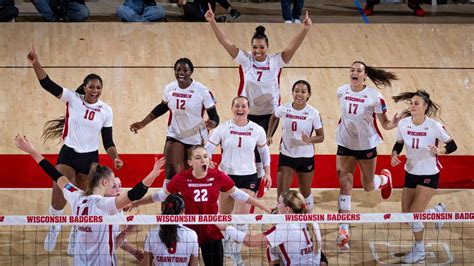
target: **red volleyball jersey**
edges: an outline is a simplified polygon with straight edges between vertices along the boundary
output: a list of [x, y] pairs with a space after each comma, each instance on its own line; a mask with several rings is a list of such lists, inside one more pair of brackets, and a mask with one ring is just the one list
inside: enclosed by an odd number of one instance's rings
[[[207, 176], [201, 179], [195, 178], [192, 174], [192, 169], [188, 169], [180, 173], [173, 177], [166, 187], [170, 193], [179, 193], [183, 196], [185, 203], [185, 214], [218, 214], [218, 198], [220, 192], [227, 192], [235, 186], [234, 182], [224, 173], [216, 169], [209, 169]], [[186, 226], [196, 231], [198, 238], [200, 244], [211, 240], [219, 240], [223, 238], [222, 234], [215, 224], [206, 224], [204, 225], [188, 225]]]

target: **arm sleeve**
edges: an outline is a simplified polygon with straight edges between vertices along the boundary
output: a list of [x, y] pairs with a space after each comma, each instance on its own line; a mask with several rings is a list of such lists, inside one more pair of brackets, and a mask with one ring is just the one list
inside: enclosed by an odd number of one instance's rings
[[438, 134], [437, 138], [441, 140], [444, 143], [448, 142], [451, 138], [450, 136], [447, 132], [446, 128], [439, 123], [436, 123], [438, 132]]
[[115, 199], [117, 197], [102, 197], [97, 203], [97, 207], [106, 213], [110, 215], [114, 215], [118, 213], [119, 211], [116, 206]]
[[276, 247], [282, 243], [287, 239], [288, 239], [288, 230], [281, 230], [283, 229], [279, 228], [279, 225], [278, 224], [274, 226], [270, 228], [270, 229], [263, 233], [269, 242], [270, 246], [272, 247]]
[[234, 61], [235, 62], [244, 67], [246, 67], [250, 64], [251, 64], [250, 60], [251, 54], [248, 53], [240, 49]]
[[114, 142], [113, 141], [112, 127], [104, 127], [101, 129], [101, 133], [103, 144], [106, 151], [109, 147], [115, 146]]
[[155, 107], [151, 112], [157, 118], [166, 113], [169, 109], [167, 103], [164, 101], [163, 101]]
[[375, 106], [374, 107], [374, 112], [379, 114], [380, 113], [386, 113], [387, 111], [387, 107], [385, 103], [385, 101], [382, 95], [378, 92], [376, 93], [378, 93]]
[[220, 119], [217, 113], [217, 111], [215, 107], [212, 107], [208, 109], [207, 108], [207, 112], [206, 110], [208, 116], [210, 120], [215, 121], [218, 126]]
[[75, 97], [79, 97], [76, 92], [70, 90], [65, 88], [63, 88], [63, 91], [61, 96], [60, 99], [61, 100], [66, 103], [71, 102], [71, 100]]
[[205, 92], [204, 90], [203, 104], [206, 109], [208, 109], [216, 105], [216, 101], [212, 93], [209, 89], [206, 88]]
[[280, 118], [282, 117], [284, 112], [283, 111], [283, 105], [278, 107], [274, 110], [274, 114], [276, 118]]
[[47, 91], [56, 97], [59, 97], [63, 92], [63, 88], [50, 79], [49, 76], [45, 76], [47, 77], [39, 81], [41, 86]]
[[319, 112], [316, 112], [313, 118], [313, 127], [315, 130], [320, 129], [323, 127], [323, 124], [321, 116]]
[[[69, 183], [62, 189], [64, 197], [68, 203], [72, 206], [73, 206], [77, 205], [75, 203], [78, 199], [78, 198], [82, 196], [82, 190], [79, 189], [72, 184], [70, 183]], [[73, 212], [75, 211], [74, 209]]]
[[398, 142], [404, 142], [403, 137], [401, 130], [402, 130], [401, 125], [402, 125], [401, 121], [400, 121], [397, 127], [396, 140]]
[[223, 126], [219, 126], [215, 129], [214, 130], [208, 140], [208, 142], [209, 142], [215, 146], [219, 145], [221, 142], [221, 134]]
[[286, 64], [283, 59], [282, 57], [282, 53], [280, 52], [281, 53], [277, 53], [273, 55], [275, 58], [276, 66], [280, 68], [284, 67], [285, 65], [286, 67]]

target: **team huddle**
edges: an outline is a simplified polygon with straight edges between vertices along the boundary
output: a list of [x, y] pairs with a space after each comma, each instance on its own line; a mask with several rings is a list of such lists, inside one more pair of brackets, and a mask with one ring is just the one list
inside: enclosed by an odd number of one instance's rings
[[[30, 154], [54, 181], [49, 215], [61, 215], [66, 204], [70, 204], [73, 215], [123, 215], [123, 210], [161, 201], [162, 214], [172, 215], [189, 214], [250, 214], [256, 207], [267, 213], [311, 213], [315, 205], [311, 187], [315, 169], [315, 144], [324, 142], [323, 114], [307, 103], [313, 91], [307, 80], [296, 80], [291, 89], [293, 100], [280, 105], [280, 70], [289, 63], [311, 28], [312, 23], [307, 13], [301, 29], [282, 52], [273, 54], [266, 53], [269, 43], [264, 27], [258, 26], [251, 40], [251, 53], [236, 47], [216, 24], [211, 8], [205, 16], [218, 41], [239, 66], [240, 82], [238, 93], [231, 103], [232, 118], [221, 122], [215, 100], [209, 88], [191, 78], [195, 67], [189, 58], [179, 58], [174, 65], [176, 80], [164, 86], [162, 100], [143, 120], [130, 124], [130, 130], [136, 134], [155, 119], [169, 112], [170, 117], [163, 158], [156, 160], [149, 174], [126, 193], [119, 193], [120, 185], [111, 168], [98, 164], [99, 134], [116, 170], [124, 166], [112, 137], [113, 108], [100, 100], [103, 84], [99, 75], [89, 74], [75, 92], [53, 82], [40, 64], [34, 46], [27, 56], [42, 87], [67, 105], [66, 117], [48, 121], [43, 134], [44, 140], [61, 137], [64, 141], [55, 167], [43, 157], [24, 136], [16, 135], [15, 142], [18, 148]], [[391, 165], [401, 164], [399, 156], [406, 147], [405, 180], [401, 203], [403, 212], [446, 212], [446, 207], [442, 202], [431, 209], [427, 207], [438, 186], [440, 167], [436, 155], [452, 153], [458, 148], [443, 126], [433, 118], [439, 109], [426, 91], [405, 92], [393, 97], [396, 102], [407, 101], [410, 109], [389, 119], [384, 98], [378, 90], [365, 85], [367, 77], [379, 88], [390, 86], [396, 75], [356, 60], [350, 67], [348, 83], [337, 89], [341, 117], [336, 129], [336, 166], [340, 187], [337, 212], [350, 214], [353, 176], [358, 164], [364, 191], [380, 190], [382, 199], [388, 199], [392, 192], [391, 172], [385, 169], [376, 175], [377, 145], [383, 142], [376, 119], [385, 130], [397, 129], [397, 135], [392, 154]], [[142, 251], [125, 240], [132, 227], [122, 228], [116, 225], [76, 225], [70, 232], [68, 254], [74, 256], [74, 265], [117, 265], [116, 248], [120, 247], [132, 254], [145, 265], [198, 265], [199, 253], [206, 265], [224, 265], [224, 255], [230, 255], [234, 265], [244, 265], [241, 255], [241, 245], [266, 248], [269, 264], [319, 265], [328, 263], [321, 248], [321, 235], [317, 223], [276, 224], [259, 235], [248, 234], [248, 224], [218, 226], [214, 224], [185, 226], [181, 225], [161, 225], [149, 231]], [[278, 164], [276, 209], [266, 205], [260, 200], [272, 185], [270, 146], [279, 123], [282, 128]], [[419, 222], [410, 224], [415, 240], [412, 250], [402, 260], [407, 263], [415, 263], [425, 258], [423, 239], [424, 225]], [[348, 224], [340, 224], [335, 245], [341, 249], [350, 249], [350, 229]], [[49, 252], [55, 248], [61, 225], [51, 225], [45, 240], [45, 250]], [[162, 189], [146, 196], [149, 187], [164, 170], [166, 179]], [[221, 146], [221, 162], [217, 165], [212, 159], [217, 146]], [[289, 190], [295, 173], [298, 180], [299, 191]], [[444, 147], [438, 146], [438, 141], [445, 143]], [[209, 119], [204, 119], [204, 109]]]

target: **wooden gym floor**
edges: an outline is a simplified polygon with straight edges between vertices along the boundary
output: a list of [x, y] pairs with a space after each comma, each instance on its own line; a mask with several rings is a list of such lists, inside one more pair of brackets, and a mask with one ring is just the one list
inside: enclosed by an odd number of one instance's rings
[[[7, 156], [22, 154], [12, 145], [15, 133], [27, 134], [41, 152], [56, 154], [60, 148], [50, 143], [42, 145], [40, 138], [43, 123], [64, 113], [64, 104], [41, 89], [26, 58], [31, 44], [35, 44], [40, 61], [53, 80], [66, 87], [76, 89], [86, 74], [94, 72], [103, 77], [104, 87], [101, 99], [111, 105], [114, 111], [114, 139], [121, 154], [154, 154], [163, 152], [166, 118], [160, 118], [136, 135], [129, 133], [128, 125], [144, 117], [161, 99], [163, 85], [174, 80], [172, 66], [179, 57], [189, 57], [196, 67], [192, 78], [210, 87], [218, 102], [218, 110], [222, 121], [231, 118], [230, 107], [231, 95], [235, 95], [238, 84], [238, 70], [225, 51], [218, 43], [207, 25], [198, 23], [156, 24], [90, 23], [78, 24], [20, 23], [2, 23], [0, 27], [2, 34], [0, 42], [0, 112], [3, 137], [0, 141], [0, 155]], [[362, 60], [369, 64], [396, 72], [401, 79], [382, 92], [387, 102], [390, 116], [404, 109], [404, 104], [395, 105], [389, 97], [405, 90], [426, 89], [442, 107], [441, 118], [458, 145], [457, 155], [464, 155], [466, 164], [472, 165], [474, 150], [472, 93], [474, 76], [472, 41], [474, 30], [473, 25], [386, 24], [382, 25], [340, 24], [315, 24], [289, 66], [283, 70], [281, 82], [282, 103], [291, 100], [290, 86], [296, 79], [306, 79], [312, 84], [314, 92], [309, 102], [320, 111], [323, 117], [326, 138], [324, 143], [316, 146], [317, 154], [335, 154], [334, 133], [339, 116], [335, 91], [338, 86], [348, 82], [348, 68], [354, 60]], [[53, 265], [71, 262], [65, 255], [68, 230], [63, 230], [61, 248], [50, 254], [43, 253], [42, 244], [45, 231], [11, 233], [10, 228], [0, 227], [0, 264], [5, 265]], [[1, 190], [2, 205], [0, 215], [45, 214], [49, 203], [50, 190]], [[337, 254], [334, 247], [335, 227], [323, 227], [325, 246], [330, 263], [364, 265], [376, 264], [370, 242], [353, 243], [352, 254]], [[447, 243], [454, 259], [451, 263], [459, 265], [473, 263], [473, 228], [458, 229], [451, 225], [442, 231], [439, 243]], [[359, 212], [400, 212], [400, 192], [396, 191], [389, 201], [380, 202], [380, 195], [356, 191], [353, 198], [353, 210]], [[471, 190], [440, 190], [429, 205], [443, 201], [451, 211], [474, 211], [468, 203], [474, 196]], [[300, 27], [296, 25], [266, 24], [270, 41], [270, 52], [281, 51]], [[221, 25], [238, 48], [249, 49], [251, 34], [258, 24], [242, 23]], [[336, 212], [338, 189], [314, 190], [317, 212]], [[380, 228], [384, 236], [406, 252], [410, 240], [408, 227], [402, 225], [403, 234], [408, 241], [400, 241], [400, 231]], [[385, 141], [377, 150], [382, 155], [389, 154], [395, 138], [395, 131], [382, 131]], [[370, 227], [354, 231], [354, 237], [375, 234]], [[1, 182], [12, 182], [19, 177], [13, 172], [4, 174]], [[156, 214], [159, 209], [156, 205], [139, 210], [141, 214]], [[275, 190], [271, 190], [266, 199], [270, 205], [275, 203]], [[136, 238], [137, 243], [142, 242], [147, 229], [142, 229]], [[465, 175], [467, 182], [474, 180], [473, 173], [455, 173]], [[124, 255], [123, 260], [128, 264], [133, 264], [132, 257]], [[271, 145], [271, 154], [278, 154], [277, 145]], [[428, 258], [426, 263], [436, 263], [435, 258]], [[461, 234], [465, 240], [462, 246], [459, 241]], [[39, 168], [29, 174], [34, 177]], [[463, 247], [464, 253], [456, 252]], [[428, 232], [429, 237], [437, 237]]]

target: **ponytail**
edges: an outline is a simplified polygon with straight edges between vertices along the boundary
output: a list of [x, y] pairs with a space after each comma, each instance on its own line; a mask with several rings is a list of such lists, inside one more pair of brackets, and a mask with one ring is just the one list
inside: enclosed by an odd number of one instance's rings
[[360, 61], [354, 61], [353, 64], [354, 64], [358, 63], [363, 65], [365, 70], [365, 72], [370, 80], [375, 84], [377, 88], [381, 89], [380, 86], [389, 87], [391, 87], [391, 81], [394, 80], [398, 80], [398, 78], [395, 73], [389, 72], [388, 72], [382, 69], [369, 66], [367, 66], [364, 62]]
[[[298, 214], [306, 214], [308, 213], [305, 200], [303, 196], [299, 191], [289, 190], [282, 193], [281, 194], [282, 199], [284, 204], [291, 209], [293, 213]], [[316, 234], [316, 230], [312, 223], [307, 223], [307, 228], [311, 236], [311, 240], [313, 244], [313, 251], [316, 255], [320, 247], [319, 239]]]
[[[44, 143], [50, 140], [55, 139], [60, 139], [62, 136], [66, 118], [64, 115], [59, 117], [48, 121], [44, 123], [42, 137]], [[100, 76], [96, 74], [89, 74], [84, 78], [83, 83], [74, 91], [81, 95], [85, 95], [84, 87], [92, 80], [99, 80], [102, 85], [103, 82]]]
[[[167, 215], [179, 215], [184, 210], [185, 204], [183, 199], [181, 195], [177, 194], [170, 194], [165, 200], [162, 204], [163, 204], [163, 209], [162, 214]], [[160, 225], [159, 236], [161, 240], [167, 248], [172, 248], [179, 240], [177, 233], [177, 229], [178, 225], [174, 224], [168, 225]]]
[[92, 164], [89, 171], [88, 178], [88, 184], [86, 192], [86, 195], [92, 195], [95, 187], [99, 186], [99, 183], [101, 179], [107, 178], [112, 175], [113, 175], [113, 171], [108, 167], [97, 163], [92, 163]]
[[[425, 111], [425, 115], [429, 117], [437, 116], [437, 112], [441, 113], [441, 110], [439, 105], [434, 102], [430, 99], [430, 95], [424, 90], [418, 90], [414, 92], [404, 92], [392, 97], [395, 102], [397, 103], [403, 101], [408, 102], [415, 96], [417, 96], [421, 97], [427, 106], [427, 108]], [[411, 116], [411, 114], [409, 110], [408, 109], [403, 112], [406, 116]]]

